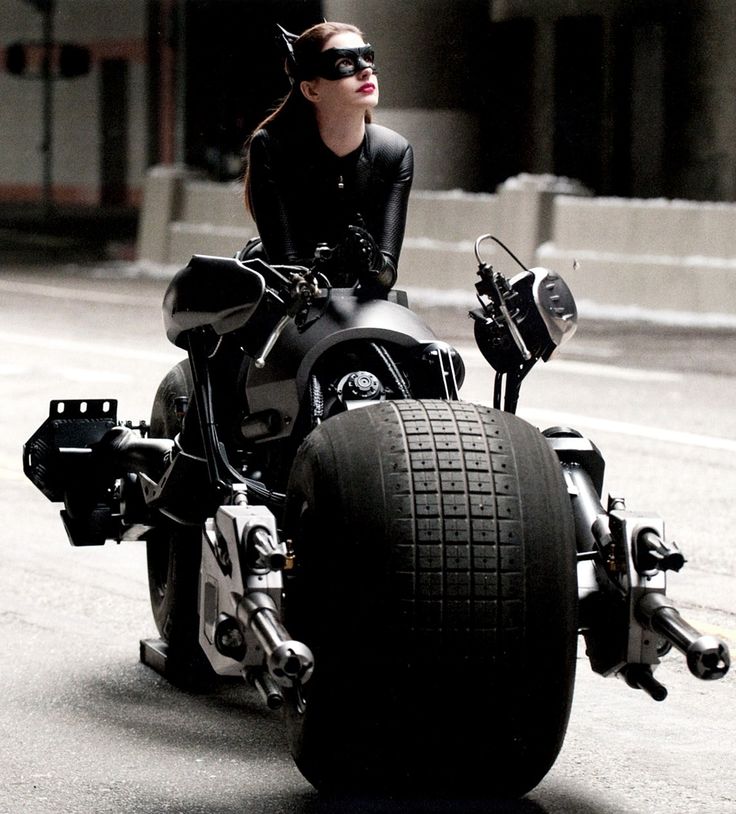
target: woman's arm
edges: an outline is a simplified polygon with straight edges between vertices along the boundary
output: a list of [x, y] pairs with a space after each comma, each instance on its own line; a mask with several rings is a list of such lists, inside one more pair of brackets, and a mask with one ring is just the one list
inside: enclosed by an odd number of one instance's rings
[[400, 136], [390, 131], [388, 141], [384, 130], [377, 148], [377, 153], [374, 160], [382, 165], [378, 171], [385, 177], [381, 198], [376, 208], [378, 222], [373, 225], [372, 234], [382, 253], [395, 269], [397, 267], [405, 230], [407, 209], [413, 176], [413, 152], [411, 146]]
[[251, 189], [252, 211], [265, 251], [271, 263], [297, 263], [299, 258], [294, 238], [290, 226], [290, 219], [281, 184], [277, 163], [278, 157], [273, 147], [269, 134], [264, 130], [260, 130], [253, 135], [249, 148], [249, 166]]

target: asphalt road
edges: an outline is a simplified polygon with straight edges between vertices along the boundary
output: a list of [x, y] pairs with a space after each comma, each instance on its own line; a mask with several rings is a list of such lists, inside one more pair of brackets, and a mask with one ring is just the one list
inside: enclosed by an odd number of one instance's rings
[[[0, 538], [0, 812], [158, 812], [335, 814], [339, 812], [458, 811], [586, 814], [736, 812], [736, 685], [733, 677], [708, 685], [691, 678], [680, 656], [671, 653], [656, 675], [671, 691], [662, 705], [616, 681], [592, 675], [581, 649], [575, 700], [565, 747], [550, 774], [525, 800], [511, 802], [336, 800], [320, 798], [292, 766], [278, 716], [266, 711], [252, 691], [232, 683], [205, 697], [183, 693], [138, 662], [138, 640], [155, 634], [148, 606], [144, 549], [138, 543], [84, 550], [68, 546], [55, 506], [21, 476], [21, 444], [46, 417], [49, 398], [118, 398], [121, 418], [146, 418], [157, 382], [181, 353], [167, 343], [161, 329], [160, 303], [165, 281], [133, 275], [129, 266], [56, 268], [3, 268], [0, 273], [0, 512], [4, 532]], [[690, 562], [669, 584], [685, 615], [705, 631], [719, 633], [736, 648], [736, 548], [733, 541], [733, 498], [736, 487], [736, 418], [732, 406], [736, 368], [736, 334], [587, 322], [583, 319], [578, 335], [559, 358], [534, 370], [522, 391], [521, 414], [540, 426], [572, 424], [595, 440], [607, 460], [606, 490], [626, 496], [630, 508], [658, 511]], [[490, 400], [491, 371], [473, 351], [470, 324], [460, 309], [433, 307], [425, 314], [437, 333], [462, 347], [469, 371], [463, 395], [468, 400]]]

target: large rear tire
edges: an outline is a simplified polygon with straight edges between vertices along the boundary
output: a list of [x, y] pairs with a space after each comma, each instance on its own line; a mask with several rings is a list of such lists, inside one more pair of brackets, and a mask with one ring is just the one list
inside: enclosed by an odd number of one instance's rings
[[573, 692], [577, 629], [577, 601], [574, 532], [570, 503], [557, 460], [539, 431], [512, 415], [463, 402], [399, 401], [342, 413], [319, 426], [299, 449], [288, 489], [286, 525], [295, 547], [297, 567], [287, 586], [285, 614], [288, 631], [312, 647], [316, 664], [313, 679], [286, 706], [290, 745], [299, 769], [317, 788], [354, 791], [399, 790], [490, 796], [523, 794], [538, 783], [555, 761], [565, 734]]
[[[201, 528], [197, 526], [185, 526], [163, 518], [161, 524], [151, 531], [147, 539], [147, 559], [149, 590], [152, 612], [160, 636], [167, 644], [167, 675], [176, 682], [192, 688], [206, 688], [214, 675], [199, 644], [198, 588], [201, 553]], [[158, 388], [152, 409], [150, 437], [174, 439], [181, 432], [181, 418], [176, 399], [189, 397], [194, 389], [189, 362], [184, 360], [171, 369]]]

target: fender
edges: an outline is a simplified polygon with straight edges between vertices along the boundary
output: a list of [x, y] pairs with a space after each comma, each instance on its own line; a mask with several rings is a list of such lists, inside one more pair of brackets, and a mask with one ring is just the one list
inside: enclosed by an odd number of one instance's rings
[[308, 386], [309, 378], [316, 364], [323, 355], [338, 345], [361, 339], [386, 343], [405, 349], [418, 348], [438, 342], [436, 335], [416, 313], [392, 300], [361, 301], [350, 289], [332, 289], [324, 314], [301, 333], [292, 322], [288, 325], [262, 368], [246, 361], [244, 373], [244, 385], [249, 412], [255, 414], [278, 407], [281, 417], [279, 433], [269, 436], [269, 441], [289, 435]]
[[194, 255], [186, 266], [173, 277], [166, 291], [162, 307], [167, 338], [176, 346], [187, 349], [187, 334], [194, 329], [210, 326], [219, 336], [243, 327], [253, 315], [264, 296], [266, 285], [263, 272], [269, 273], [269, 267], [260, 260], [252, 260], [247, 265], [235, 259], [198, 255]]

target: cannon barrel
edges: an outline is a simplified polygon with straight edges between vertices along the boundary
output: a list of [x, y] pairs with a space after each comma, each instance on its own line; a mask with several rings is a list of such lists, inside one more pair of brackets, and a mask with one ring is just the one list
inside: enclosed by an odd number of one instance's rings
[[642, 625], [662, 636], [685, 655], [690, 672], [695, 676], [704, 680], [716, 680], [726, 676], [730, 666], [730, 653], [726, 644], [713, 636], [701, 634], [684, 620], [670, 599], [661, 593], [651, 592], [644, 595], [639, 601], [636, 609], [637, 617]]
[[311, 675], [314, 667], [314, 658], [309, 648], [302, 643], [292, 639], [281, 622], [274, 602], [266, 593], [252, 592], [245, 595], [239, 603], [237, 613], [238, 619], [254, 633], [266, 656], [266, 663], [270, 674], [281, 686], [289, 686], [295, 682], [305, 683]]

